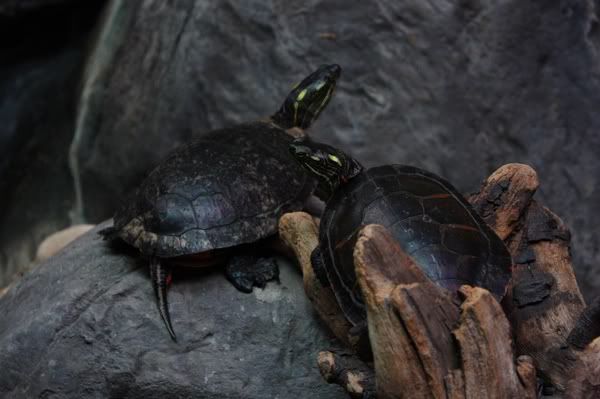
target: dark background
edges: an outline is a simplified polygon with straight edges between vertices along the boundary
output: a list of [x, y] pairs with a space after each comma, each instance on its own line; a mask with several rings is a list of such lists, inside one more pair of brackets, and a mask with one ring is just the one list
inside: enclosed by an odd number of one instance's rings
[[110, 217], [121, 196], [144, 176], [170, 149], [203, 132], [271, 114], [279, 107], [291, 85], [322, 63], [339, 63], [344, 71], [335, 98], [311, 131], [313, 136], [347, 150], [366, 164], [405, 163], [423, 167], [448, 178], [464, 193], [476, 190], [480, 181], [505, 162], [531, 163], [542, 180], [537, 197], [565, 220], [573, 232], [572, 252], [580, 285], [589, 299], [600, 284], [600, 239], [595, 233], [600, 220], [600, 185], [598, 181], [600, 142], [600, 110], [598, 1], [549, 0], [385, 0], [235, 1], [231, 0], [165, 1], [161, 0], [133, 1], [0, 0], [0, 244], [0, 287], [28, 265], [43, 237], [72, 223], [99, 222]]

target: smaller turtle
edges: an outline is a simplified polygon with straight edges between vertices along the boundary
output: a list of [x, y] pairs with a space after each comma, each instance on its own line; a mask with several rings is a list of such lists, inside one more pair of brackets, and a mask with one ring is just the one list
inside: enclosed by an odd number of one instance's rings
[[316, 120], [330, 100], [341, 72], [341, 67], [334, 65], [323, 65], [300, 82], [289, 94], [278, 112], [268, 118], [206, 133], [177, 149], [152, 171], [114, 215], [114, 225], [100, 232], [106, 238], [119, 238], [138, 249], [149, 258], [150, 273], [161, 315], [173, 340], [176, 336], [171, 324], [167, 299], [167, 283], [170, 279], [170, 264], [200, 267], [225, 262], [227, 278], [241, 291], [250, 292], [253, 286], [264, 286], [265, 282], [278, 277], [277, 264], [271, 259], [259, 259], [242, 251], [232, 251], [276, 234], [279, 217], [286, 211], [300, 210], [313, 191], [315, 183], [291, 157], [287, 149], [295, 137], [304, 135], [304, 131]]
[[464, 283], [486, 288], [499, 300], [503, 297], [511, 276], [512, 261], [509, 252], [502, 241], [477, 214], [466, 200], [449, 182], [434, 174], [415, 167], [403, 165], [384, 165], [365, 170], [359, 162], [336, 148], [305, 139], [297, 139], [290, 147], [290, 151], [300, 164], [318, 178], [318, 192], [326, 203], [319, 230], [319, 245], [312, 254], [311, 261], [317, 277], [323, 285], [331, 287], [346, 318], [354, 327], [351, 332], [360, 338], [366, 330], [366, 310], [354, 269], [353, 252], [359, 231], [365, 224], [380, 224], [387, 228], [430, 279], [442, 287], [454, 292]]

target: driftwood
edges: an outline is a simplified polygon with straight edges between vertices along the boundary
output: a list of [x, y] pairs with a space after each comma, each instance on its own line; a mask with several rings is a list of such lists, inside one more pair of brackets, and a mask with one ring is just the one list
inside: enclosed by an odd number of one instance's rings
[[312, 216], [303, 212], [295, 212], [283, 215], [279, 222], [279, 234], [284, 244], [292, 249], [302, 269], [305, 292], [313, 304], [317, 312], [330, 328], [336, 337], [347, 346], [354, 347], [348, 334], [351, 326], [342, 313], [330, 288], [322, 286], [316, 276], [311, 265], [310, 256], [318, 244], [318, 226]]
[[[500, 306], [487, 290], [465, 286], [460, 289], [466, 300], [459, 307], [451, 295], [428, 280], [421, 270], [405, 253], [389, 232], [380, 226], [370, 225], [362, 230], [355, 248], [356, 269], [367, 306], [371, 344], [373, 350], [378, 398], [536, 398], [535, 370], [531, 358], [524, 356], [515, 361], [510, 333], [510, 326]], [[398, 284], [393, 283], [387, 272], [391, 268], [403, 271]]]
[[[431, 283], [381, 226], [365, 226], [355, 249], [355, 264], [369, 313], [369, 334], [373, 351], [378, 397], [387, 398], [404, 397], [467, 398], [490, 397], [536, 397], [535, 374], [543, 380], [545, 393], [553, 393], [570, 398], [600, 397], [600, 339], [600, 299], [586, 308], [575, 279], [569, 253], [570, 233], [560, 218], [532, 199], [539, 184], [536, 172], [526, 165], [510, 164], [500, 168], [484, 182], [479, 192], [468, 198], [474, 207], [505, 242], [514, 258], [513, 282], [501, 306], [483, 289], [465, 286], [461, 290], [462, 302]], [[310, 264], [310, 253], [317, 244], [318, 228], [311, 217], [302, 213], [286, 214], [280, 222], [280, 236], [293, 250], [305, 274], [305, 288], [318, 313], [341, 341], [353, 347], [348, 338], [349, 325], [345, 321], [331, 291], [321, 286], [315, 277]], [[320, 354], [319, 365], [327, 381], [343, 385], [354, 398], [372, 391], [372, 377], [361, 364], [354, 372], [345, 357], [329, 352]]]
[[375, 398], [375, 377], [372, 368], [363, 362], [353, 353], [334, 351], [324, 351], [319, 353], [318, 358], [318, 364], [321, 374], [328, 383], [335, 383], [345, 388], [351, 398], [364, 399]]
[[568, 383], [577, 378], [584, 357], [589, 358], [583, 349], [599, 334], [590, 328], [598, 319], [598, 306], [589, 307], [579, 322], [585, 303], [578, 287], [571, 263], [569, 247], [570, 233], [560, 218], [531, 198], [538, 185], [537, 177], [532, 169], [524, 165], [511, 164], [500, 168], [483, 185], [481, 191], [470, 199], [474, 207], [505, 241], [513, 257], [514, 264], [512, 286], [503, 302], [504, 309], [513, 327], [517, 351], [532, 357], [539, 374], [552, 389], [571, 397], [581, 397], [573, 388], [566, 390]]
[[49, 235], [39, 244], [36, 252], [35, 261], [37, 263], [43, 262], [53, 256], [64, 248], [69, 244], [93, 228], [96, 225], [88, 224], [76, 224]]

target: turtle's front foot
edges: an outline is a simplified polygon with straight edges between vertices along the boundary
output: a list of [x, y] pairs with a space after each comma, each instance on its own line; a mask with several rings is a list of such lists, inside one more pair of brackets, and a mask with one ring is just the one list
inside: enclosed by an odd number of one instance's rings
[[264, 288], [267, 282], [273, 280], [279, 281], [279, 268], [274, 258], [259, 258], [252, 256], [236, 256], [231, 258], [226, 267], [226, 275], [229, 281], [239, 290], [246, 293], [251, 293], [254, 286]]

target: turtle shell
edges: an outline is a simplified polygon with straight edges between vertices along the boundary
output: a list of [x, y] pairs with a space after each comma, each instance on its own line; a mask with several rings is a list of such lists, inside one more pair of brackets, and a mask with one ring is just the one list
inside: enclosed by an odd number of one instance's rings
[[486, 288], [499, 299], [504, 295], [511, 275], [512, 259], [502, 241], [476, 213], [467, 201], [445, 179], [415, 167], [400, 165], [386, 165], [372, 168], [365, 171], [338, 188], [328, 202], [320, 224], [320, 250], [327, 276], [338, 301], [348, 320], [355, 325], [364, 321], [366, 316], [363, 300], [356, 278], [353, 259], [353, 252], [359, 230], [366, 224], [379, 224], [386, 227], [431, 280], [443, 287], [453, 291], [465, 283]]
[[288, 147], [293, 138], [281, 129], [268, 122], [254, 122], [211, 132], [179, 148], [155, 168], [115, 214], [114, 223], [118, 236], [145, 254], [161, 257], [171, 257], [193, 254], [235, 246], [256, 241], [276, 233], [278, 219], [284, 212], [301, 209], [314, 186], [313, 182], [289, 154]]

